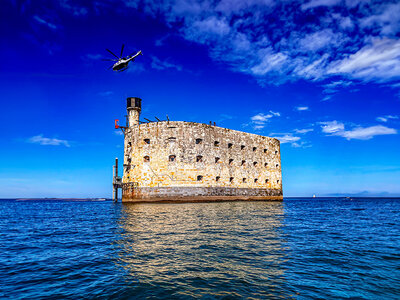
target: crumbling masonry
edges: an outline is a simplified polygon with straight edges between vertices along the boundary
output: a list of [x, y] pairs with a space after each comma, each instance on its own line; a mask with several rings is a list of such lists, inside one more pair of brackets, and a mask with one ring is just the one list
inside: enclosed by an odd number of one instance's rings
[[141, 98], [127, 98], [128, 125], [125, 131], [124, 162], [122, 192], [122, 202], [180, 201], [213, 201], [236, 200], [282, 200], [282, 185], [280, 151], [280, 142], [276, 139], [200, 123], [176, 121], [167, 121], [140, 123]]

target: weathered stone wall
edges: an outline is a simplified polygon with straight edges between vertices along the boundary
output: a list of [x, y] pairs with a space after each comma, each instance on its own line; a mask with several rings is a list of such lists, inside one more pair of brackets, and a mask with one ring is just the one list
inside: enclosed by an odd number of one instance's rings
[[123, 200], [128, 201], [134, 198], [161, 198], [186, 196], [220, 198], [224, 196], [236, 196], [244, 198], [282, 197], [281, 165], [280, 156], [280, 145], [277, 139], [237, 131], [204, 124], [188, 122], [167, 121], [149, 123], [133, 126], [127, 129], [125, 137], [125, 148], [123, 181], [127, 187], [129, 183], [138, 183], [123, 190]]

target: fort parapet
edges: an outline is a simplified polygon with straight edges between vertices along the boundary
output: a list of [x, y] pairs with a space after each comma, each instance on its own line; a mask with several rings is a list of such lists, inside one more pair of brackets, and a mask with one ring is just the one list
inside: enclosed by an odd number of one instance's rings
[[122, 202], [178, 201], [214, 201], [237, 200], [282, 200], [282, 187], [280, 149], [280, 142], [276, 139], [200, 123], [176, 121], [165, 121], [144, 123], [140, 124], [139, 119], [142, 101], [138, 98], [128, 98], [128, 125], [125, 131], [124, 162], [122, 192]]

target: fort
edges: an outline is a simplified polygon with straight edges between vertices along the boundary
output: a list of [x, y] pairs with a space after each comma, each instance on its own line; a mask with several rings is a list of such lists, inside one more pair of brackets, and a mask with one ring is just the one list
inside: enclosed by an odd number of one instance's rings
[[131, 97], [127, 99], [127, 125], [124, 129], [124, 157], [122, 186], [122, 202], [133, 202], [188, 201], [193, 202], [206, 201], [261, 200], [282, 200], [282, 186], [280, 148], [280, 143], [278, 139], [228, 129], [201, 123], [179, 121], [139, 122], [141, 107], [141, 98]]

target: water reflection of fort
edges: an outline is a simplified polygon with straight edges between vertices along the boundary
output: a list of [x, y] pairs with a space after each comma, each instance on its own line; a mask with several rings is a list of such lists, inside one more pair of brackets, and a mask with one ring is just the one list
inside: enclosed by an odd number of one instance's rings
[[127, 274], [126, 282], [134, 283], [139, 293], [143, 286], [162, 296], [163, 291], [175, 291], [174, 296], [197, 296], [201, 295], [237, 297], [243, 295], [259, 297], [283, 295], [284, 273], [282, 265], [284, 258], [282, 235], [283, 203], [279, 202], [227, 202], [223, 203], [147, 204], [124, 204], [119, 224], [121, 233], [117, 242], [117, 264], [123, 267]]

